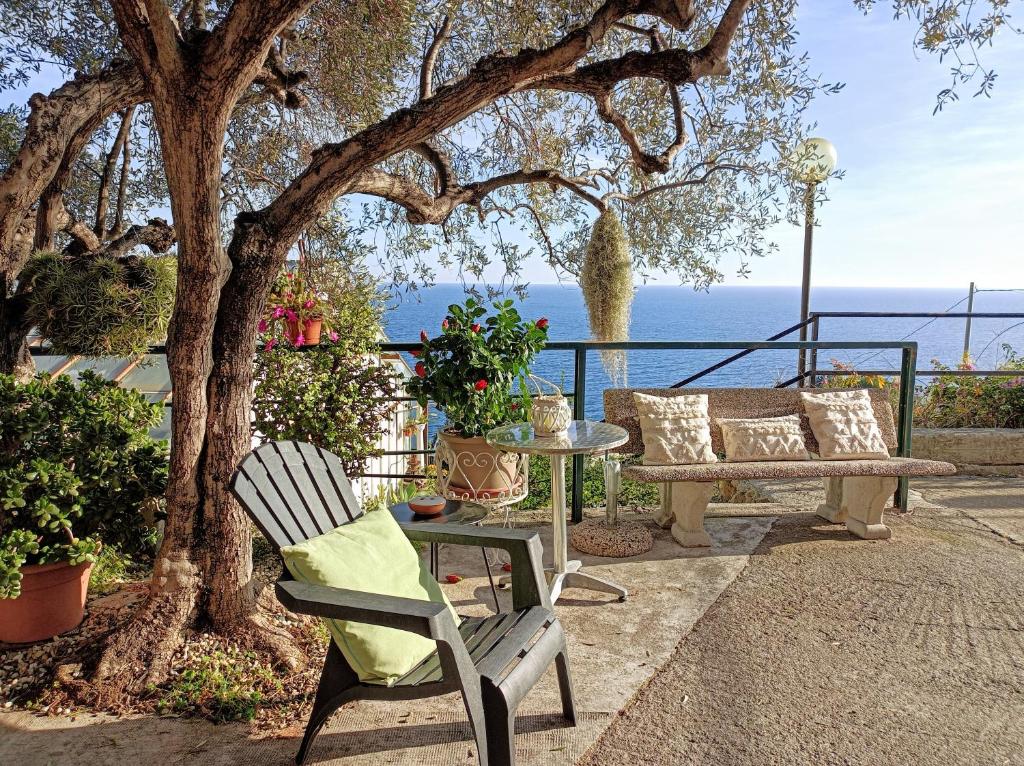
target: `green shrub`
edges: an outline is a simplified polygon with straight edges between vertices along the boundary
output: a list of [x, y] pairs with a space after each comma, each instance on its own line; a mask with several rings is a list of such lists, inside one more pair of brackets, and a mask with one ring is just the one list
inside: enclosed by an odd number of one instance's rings
[[264, 345], [255, 358], [254, 428], [264, 437], [275, 440], [294, 439], [308, 442], [337, 454], [349, 477], [364, 471], [367, 459], [382, 454], [378, 442], [387, 429], [400, 389], [400, 378], [391, 365], [381, 360], [379, 349], [381, 307], [376, 285], [358, 275], [335, 277], [346, 281], [347, 289], [329, 282], [331, 300], [324, 313], [334, 327], [345, 327], [344, 333], [331, 332], [323, 337], [319, 345], [299, 351], [286, 344], [279, 344], [271, 334], [273, 327], [265, 326]]
[[[1006, 375], [972, 376], [941, 375], [932, 378], [917, 397], [915, 407], [915, 424], [924, 427], [1024, 428], [1024, 361], [1008, 346], [1003, 346], [1004, 360], [997, 368], [1006, 371]], [[967, 358], [957, 369], [974, 369], [972, 362]], [[944, 371], [949, 369], [933, 359], [933, 369]]]
[[[1004, 359], [995, 367], [1006, 374], [983, 376], [947, 374], [927, 377], [925, 385], [919, 385], [915, 393], [914, 422], [915, 427], [950, 428], [1024, 428], [1024, 360], [1008, 345], [1003, 345]], [[846, 374], [828, 377], [826, 387], [843, 388], [873, 387], [887, 389], [894, 411], [899, 412], [899, 380], [877, 375], [863, 376], [850, 365], [832, 359], [833, 367]], [[966, 357], [955, 369], [963, 371], [975, 370], [974, 363]], [[953, 373], [952, 369], [933, 358], [932, 370]]]
[[71, 378], [42, 376], [20, 384], [11, 375], [0, 375], [0, 411], [5, 415], [0, 425], [0, 599], [20, 595], [21, 565], [68, 560], [72, 563], [95, 561], [100, 542], [115, 546], [127, 554], [144, 550], [153, 542], [153, 533], [142, 515], [142, 506], [163, 494], [167, 478], [167, 444], [152, 439], [147, 432], [161, 421], [162, 407], [149, 404], [139, 392], [123, 389], [91, 372], [83, 372], [78, 386]]
[[[529, 480], [529, 493], [518, 507], [527, 510], [551, 507], [551, 480], [550, 461], [547, 457], [535, 455], [530, 457]], [[603, 507], [606, 501], [603, 458], [595, 456], [586, 456], [584, 466], [583, 497], [584, 507]], [[620, 485], [619, 502], [621, 506], [632, 507], [654, 507], [660, 503], [657, 484], [641, 483], [623, 477]], [[566, 460], [566, 477], [567, 499], [572, 495], [572, 460]], [[626, 458], [623, 462], [627, 463], [634, 458]]]
[[145, 353], [149, 346], [165, 337], [173, 305], [176, 285], [176, 259], [170, 256], [148, 257], [133, 256], [115, 257], [102, 255], [71, 257], [53, 252], [36, 253], [22, 273], [21, 281], [30, 286], [28, 318], [50, 343], [56, 353], [92, 356], [129, 356]]

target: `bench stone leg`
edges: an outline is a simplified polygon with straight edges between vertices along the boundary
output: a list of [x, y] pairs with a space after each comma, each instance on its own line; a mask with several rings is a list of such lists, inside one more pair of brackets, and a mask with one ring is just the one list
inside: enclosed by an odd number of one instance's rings
[[826, 499], [824, 503], [819, 505], [816, 511], [816, 515], [833, 523], [843, 523], [846, 519], [846, 511], [842, 504], [843, 494], [843, 477], [825, 477], [824, 482]]
[[656, 524], [662, 528], [667, 528], [671, 526], [674, 520], [672, 508], [672, 483], [665, 482], [659, 484], [660, 506], [654, 513], [653, 518]]
[[848, 477], [843, 480], [842, 499], [842, 510], [845, 514], [847, 530], [863, 539], [888, 539], [891, 535], [891, 530], [882, 523], [883, 510], [894, 493], [899, 480], [894, 477]]
[[705, 511], [714, 491], [715, 482], [672, 482], [670, 494], [671, 506], [675, 520], [671, 528], [672, 537], [683, 547], [709, 547], [712, 543], [710, 537], [704, 529], [703, 522]]

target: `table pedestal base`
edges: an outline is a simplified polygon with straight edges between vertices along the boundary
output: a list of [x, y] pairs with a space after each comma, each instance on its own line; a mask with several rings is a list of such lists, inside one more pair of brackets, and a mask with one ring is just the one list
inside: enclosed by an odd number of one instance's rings
[[[571, 560], [566, 563], [566, 570], [558, 573], [551, 567], [545, 568], [545, 576], [549, 586], [551, 599], [553, 604], [558, 600], [563, 589], [570, 588], [579, 588], [616, 595], [619, 601], [625, 601], [628, 595], [628, 590], [610, 581], [585, 572], [581, 571], [582, 563], [578, 560]], [[503, 588], [511, 584], [511, 576], [504, 576], [498, 582]]]

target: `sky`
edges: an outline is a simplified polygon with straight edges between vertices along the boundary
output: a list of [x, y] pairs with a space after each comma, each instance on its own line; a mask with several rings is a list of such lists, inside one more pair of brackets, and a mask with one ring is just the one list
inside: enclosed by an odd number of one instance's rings
[[[984, 55], [984, 62], [999, 73], [992, 98], [972, 98], [972, 83], [961, 88], [961, 99], [934, 116], [935, 93], [949, 84], [949, 65], [913, 49], [914, 26], [908, 21], [894, 21], [884, 1], [868, 16], [859, 12], [850, 0], [804, 0], [798, 11], [799, 44], [811, 54], [811, 67], [825, 82], [846, 82], [839, 94], [819, 97], [810, 107], [807, 118], [818, 125], [813, 132], [835, 144], [845, 177], [828, 182], [829, 200], [818, 213], [819, 225], [814, 232], [814, 286], [965, 287], [973, 280], [981, 287], [1024, 287], [1024, 182], [1024, 36], [1004, 33]], [[803, 228], [784, 223], [769, 232], [781, 251], [750, 263], [751, 273], [746, 279], [735, 276], [737, 263], [724, 259], [721, 265], [727, 284], [794, 285], [800, 282]], [[50, 71], [36, 78], [28, 88], [5, 94], [3, 99], [23, 102], [33, 90], [47, 91], [59, 84], [60, 76]], [[522, 280], [531, 283], [556, 282], [555, 274], [538, 257], [523, 267]], [[458, 274], [441, 270], [438, 281], [458, 281]], [[655, 277], [654, 284], [677, 284], [677, 277]], [[502, 281], [499, 267], [486, 274], [489, 281]]]

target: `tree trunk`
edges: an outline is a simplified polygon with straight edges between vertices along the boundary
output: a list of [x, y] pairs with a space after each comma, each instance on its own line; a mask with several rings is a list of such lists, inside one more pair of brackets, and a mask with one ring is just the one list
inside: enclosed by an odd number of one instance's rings
[[[155, 565], [149, 597], [132, 621], [111, 639], [94, 674], [102, 689], [140, 691], [146, 684], [164, 681], [175, 651], [191, 628], [206, 625], [244, 644], [270, 651], [293, 667], [301, 656], [288, 634], [268, 618], [252, 579], [251, 529], [249, 521], [226, 487], [235, 467], [250, 447], [249, 416], [257, 317], [263, 306], [275, 269], [268, 249], [249, 244], [253, 237], [237, 237], [231, 251], [238, 262], [234, 270], [221, 241], [219, 188], [227, 116], [204, 114], [183, 98], [173, 112], [173, 126], [158, 118], [178, 242], [178, 291], [168, 333], [167, 357], [173, 391], [170, 468], [164, 540]], [[252, 269], [246, 262], [263, 252], [262, 268]]]

